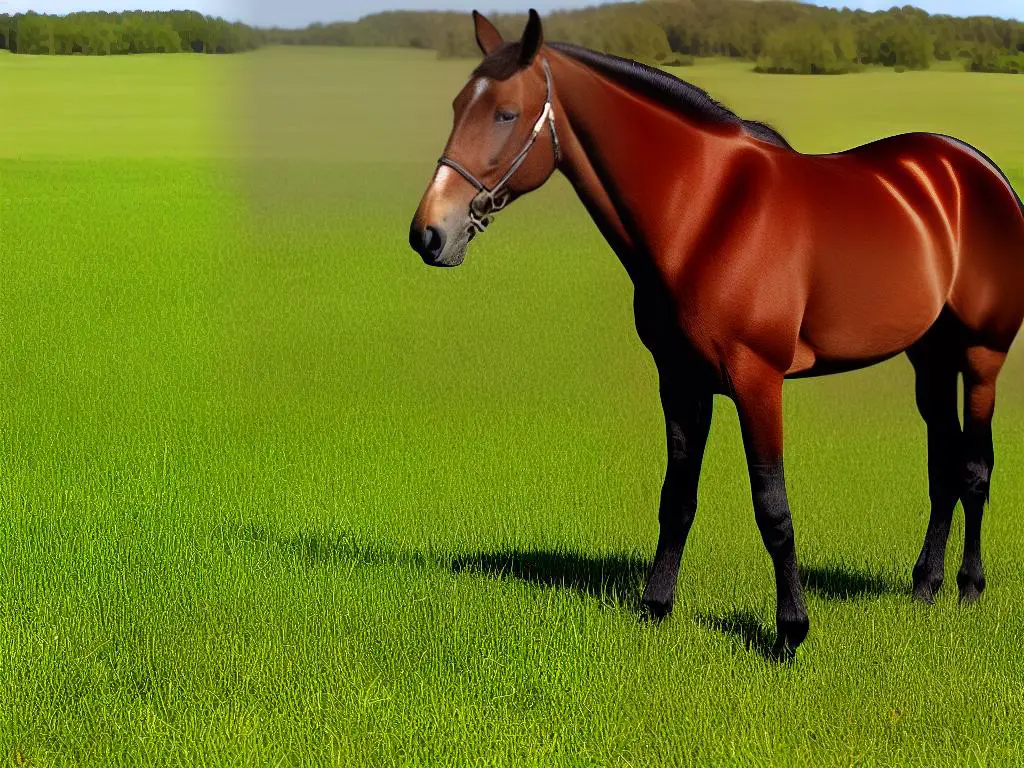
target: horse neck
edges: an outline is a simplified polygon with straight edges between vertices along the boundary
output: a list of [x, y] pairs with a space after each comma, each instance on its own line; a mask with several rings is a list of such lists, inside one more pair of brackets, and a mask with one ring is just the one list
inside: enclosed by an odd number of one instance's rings
[[[564, 154], [562, 170], [633, 278], [650, 265], [663, 275], [677, 270], [665, 262], [698, 236], [701, 224], [708, 212], [700, 194], [702, 186], [712, 182], [716, 174], [716, 156], [725, 151], [728, 144], [735, 145], [736, 137], [697, 124], [612, 81], [572, 58], [554, 51], [548, 53], [555, 84], [557, 120], [561, 116], [560, 138], [563, 134]], [[671, 217], [666, 216], [666, 201], [686, 201], [673, 207]]]

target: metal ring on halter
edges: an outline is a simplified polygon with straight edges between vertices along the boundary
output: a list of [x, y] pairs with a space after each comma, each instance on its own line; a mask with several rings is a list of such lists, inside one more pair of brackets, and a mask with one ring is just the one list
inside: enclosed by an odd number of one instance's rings
[[474, 235], [484, 231], [492, 220], [494, 215], [508, 205], [511, 199], [511, 193], [505, 186], [525, 161], [528, 154], [535, 144], [546, 122], [549, 125], [556, 168], [561, 160], [561, 151], [554, 120], [554, 112], [551, 100], [552, 88], [552, 78], [550, 68], [546, 59], [542, 59], [546, 89], [545, 101], [541, 114], [533, 126], [530, 137], [494, 187], [490, 189], [463, 166], [450, 158], [443, 156], [438, 160], [438, 165], [445, 165], [453, 169], [479, 191], [469, 205], [470, 234]]

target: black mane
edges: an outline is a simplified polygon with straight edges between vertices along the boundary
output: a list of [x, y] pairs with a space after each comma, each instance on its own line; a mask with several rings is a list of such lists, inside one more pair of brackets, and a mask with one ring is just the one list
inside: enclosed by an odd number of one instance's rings
[[[740, 125], [755, 138], [790, 149], [791, 145], [779, 132], [762, 122], [743, 119], [715, 100], [705, 91], [666, 72], [632, 60], [594, 51], [570, 43], [547, 43], [553, 49], [593, 68], [617, 82], [689, 117], [711, 123]], [[519, 43], [506, 43], [486, 57], [472, 74], [500, 80], [508, 79], [519, 70]]]

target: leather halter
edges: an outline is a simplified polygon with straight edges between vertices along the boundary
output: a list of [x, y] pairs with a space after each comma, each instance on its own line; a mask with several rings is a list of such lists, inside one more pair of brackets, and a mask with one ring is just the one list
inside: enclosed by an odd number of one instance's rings
[[551, 99], [552, 85], [551, 73], [547, 60], [542, 58], [546, 89], [545, 101], [541, 114], [534, 125], [530, 136], [507, 170], [493, 187], [489, 188], [461, 164], [444, 155], [438, 161], [439, 166], [444, 165], [453, 169], [479, 191], [469, 204], [470, 234], [474, 235], [479, 232], [483, 232], [493, 219], [493, 215], [507, 206], [511, 199], [511, 194], [507, 188], [509, 180], [525, 161], [530, 151], [535, 144], [546, 121], [550, 128], [555, 164], [556, 168], [561, 160], [561, 151], [554, 120], [554, 112]]

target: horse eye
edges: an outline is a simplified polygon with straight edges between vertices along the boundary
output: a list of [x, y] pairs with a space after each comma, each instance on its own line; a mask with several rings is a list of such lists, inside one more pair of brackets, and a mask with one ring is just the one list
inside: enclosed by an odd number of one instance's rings
[[495, 121], [500, 124], [506, 124], [515, 121], [518, 116], [516, 113], [505, 110], [498, 110], [495, 116]]

